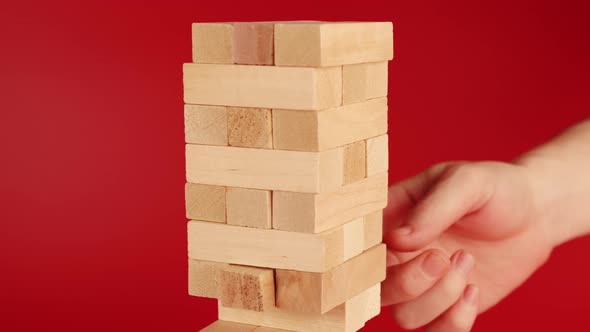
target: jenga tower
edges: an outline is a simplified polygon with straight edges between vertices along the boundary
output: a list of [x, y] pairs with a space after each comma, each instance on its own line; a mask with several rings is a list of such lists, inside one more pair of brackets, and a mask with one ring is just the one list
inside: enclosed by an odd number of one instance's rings
[[184, 64], [184, 84], [186, 151], [186, 209], [188, 224], [189, 289], [191, 295], [218, 299], [219, 320], [201, 331], [268, 332], [272, 331], [339, 332], [357, 331], [380, 311], [380, 282], [386, 277], [385, 246], [382, 242], [382, 211], [387, 202], [388, 141], [387, 130], [387, 96], [388, 60], [393, 59], [393, 30], [390, 22], [337, 22], [198, 23], [193, 25], [193, 63]]

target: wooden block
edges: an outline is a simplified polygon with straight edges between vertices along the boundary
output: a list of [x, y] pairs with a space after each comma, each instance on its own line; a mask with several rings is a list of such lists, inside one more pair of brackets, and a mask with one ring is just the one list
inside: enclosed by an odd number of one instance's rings
[[219, 282], [221, 273], [225, 267], [230, 265], [226, 263], [216, 262], [189, 259], [189, 270], [188, 281], [189, 295], [210, 298], [219, 298], [220, 294], [220, 286]]
[[201, 220], [225, 223], [226, 221], [226, 187], [191, 183], [186, 183], [185, 188], [186, 216], [189, 219], [197, 219]]
[[343, 151], [343, 164], [344, 162], [343, 171], [343, 183], [344, 185], [352, 183], [360, 180], [366, 177], [366, 145], [365, 141], [360, 141], [344, 146]]
[[363, 63], [343, 66], [343, 103], [347, 104], [359, 102], [366, 100], [387, 96], [388, 88], [388, 62], [373, 62], [371, 63]]
[[290, 311], [323, 314], [361, 293], [371, 286], [384, 280], [386, 267], [385, 263], [386, 249], [384, 244], [379, 244], [372, 248], [336, 267], [324, 273], [315, 273], [277, 269], [275, 273], [276, 289], [276, 307]]
[[186, 169], [188, 182], [268, 190], [280, 190], [311, 193], [330, 192], [342, 187], [343, 167], [343, 152], [341, 148], [319, 152], [286, 151], [248, 148], [195, 145], [186, 144]]
[[258, 148], [265, 148], [272, 149], [273, 146], [272, 141], [271, 109], [248, 108], [228, 107], [228, 140], [230, 146]]
[[363, 250], [366, 250], [382, 242], [383, 236], [382, 237], [383, 229], [383, 210], [379, 210], [364, 216], [364, 233], [365, 239], [364, 243]]
[[336, 106], [341, 104], [342, 84], [341, 67], [323, 68], [305, 68], [264, 66], [201, 64], [188, 63], [183, 65], [184, 99], [186, 104], [197, 104], [263, 108], [273, 108], [300, 110], [318, 110]]
[[361, 328], [364, 323], [376, 315], [375, 312], [380, 309], [380, 285], [376, 284], [370, 288], [323, 315], [316, 314], [292, 312], [277, 308], [267, 312], [260, 312], [231, 308], [227, 308], [219, 305], [219, 317], [221, 319], [249, 324], [255, 324], [273, 328], [284, 329], [291, 331], [308, 332], [324, 332], [328, 331], [341, 332], [354, 332]]
[[257, 331], [258, 326], [248, 324], [244, 324], [224, 321], [218, 320], [200, 331], [203, 332], [250, 332]]
[[364, 217], [354, 221], [319, 234], [314, 234], [290, 232], [268, 229], [251, 228], [199, 221], [188, 221], [188, 252], [189, 258], [201, 260], [213, 261], [252, 266], [314, 272], [324, 272], [341, 264], [350, 258], [362, 252], [365, 241], [364, 230]]
[[193, 54], [193, 62], [198, 63], [232, 64], [234, 62], [233, 57], [233, 25], [230, 23], [193, 23], [192, 28]]
[[323, 151], [387, 133], [387, 97], [361, 102], [323, 110], [318, 112], [310, 112], [273, 109], [273, 133], [275, 149], [306, 151]]
[[273, 191], [273, 228], [288, 231], [308, 233], [318, 233], [341, 225], [349, 221], [366, 215], [372, 212], [383, 209], [387, 204], [387, 196], [388, 184], [387, 173], [381, 173], [344, 186], [332, 193], [316, 194], [311, 194], [283, 191]]
[[387, 171], [388, 171], [389, 166], [388, 160], [389, 156], [388, 151], [388, 134], [372, 138], [367, 140], [367, 175], [369, 176]]
[[186, 142], [190, 143], [212, 145], [220, 145], [224, 146], [228, 145], [227, 120], [227, 112], [225, 107], [221, 106], [186, 105], [184, 105], [185, 137]]
[[360, 63], [386, 61], [393, 59], [393, 27], [391, 22], [320, 22], [318, 23], [276, 23], [275, 28], [275, 65], [282, 66], [324, 67]]
[[241, 22], [239, 23], [234, 23], [234, 61], [236, 64], [255, 65], [274, 65], [274, 24], [269, 22]]
[[221, 289], [220, 300], [223, 306], [258, 311], [267, 311], [274, 307], [275, 303], [274, 288], [274, 271], [271, 269], [266, 269], [253, 267], [233, 265], [228, 265], [221, 273], [221, 277], [220, 281]]
[[271, 191], [262, 190], [239, 188], [233, 188], [231, 187], [227, 189], [227, 204], [227, 223], [232, 225], [272, 229], [271, 216]]
[[278, 329], [266, 327], [259, 327], [253, 332], [293, 332], [291, 331], [280, 329]]

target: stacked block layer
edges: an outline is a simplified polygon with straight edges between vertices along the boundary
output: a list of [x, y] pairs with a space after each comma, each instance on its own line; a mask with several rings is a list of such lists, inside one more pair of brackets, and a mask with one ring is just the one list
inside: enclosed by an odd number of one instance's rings
[[193, 28], [193, 62], [183, 66], [186, 151], [186, 211], [188, 220], [189, 294], [219, 299], [219, 320], [202, 331], [356, 331], [380, 311], [380, 283], [385, 277], [385, 247], [382, 243], [382, 211], [387, 202], [388, 141], [387, 130], [387, 62], [393, 58], [393, 33], [391, 23], [383, 22], [243, 22], [239, 23], [194, 23]]

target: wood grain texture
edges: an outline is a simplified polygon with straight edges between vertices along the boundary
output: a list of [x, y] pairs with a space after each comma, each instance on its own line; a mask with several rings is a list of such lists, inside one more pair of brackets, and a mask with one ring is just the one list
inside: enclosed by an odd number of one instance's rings
[[319, 152], [306, 152], [231, 147], [209, 146], [186, 144], [186, 162], [187, 182], [257, 189], [314, 193], [334, 191], [342, 186], [343, 158], [341, 148]]
[[372, 212], [380, 210], [387, 206], [388, 173], [381, 173], [344, 186], [332, 193], [313, 194], [283, 191], [273, 191], [273, 228], [287, 231], [309, 233], [318, 233], [336, 227], [354, 219], [364, 216]]
[[234, 62], [233, 57], [233, 24], [229, 23], [193, 23], [192, 28], [193, 58], [193, 63], [222, 64], [231, 64]]
[[269, 22], [236, 22], [234, 25], [234, 61], [237, 64], [252, 65], [274, 65], [274, 24]]
[[190, 183], [186, 183], [185, 188], [186, 217], [189, 219], [196, 219], [215, 222], [226, 223], [226, 188], [222, 186], [216, 186]]
[[230, 146], [272, 149], [273, 145], [272, 140], [272, 127], [271, 122], [272, 118], [270, 109], [228, 107], [227, 112], [228, 142]]
[[274, 271], [270, 269], [233, 265], [229, 265], [224, 268], [221, 273], [220, 282], [221, 289], [220, 294], [220, 301], [223, 306], [258, 311], [267, 311], [275, 306]]
[[220, 284], [219, 282], [221, 273], [225, 267], [230, 265], [226, 263], [189, 259], [188, 278], [188, 285], [189, 295], [210, 298], [219, 298], [220, 294]]
[[366, 250], [382, 242], [383, 238], [383, 211], [379, 210], [364, 216], [364, 236], [365, 238], [364, 243], [363, 250]]
[[254, 325], [237, 323], [218, 320], [201, 330], [201, 332], [252, 332], [257, 330], [258, 326]]
[[352, 183], [360, 180], [366, 177], [366, 141], [360, 141], [344, 146], [343, 149], [343, 183], [344, 185]]
[[379, 244], [372, 248], [336, 267], [324, 273], [315, 273], [277, 269], [275, 273], [276, 289], [276, 307], [290, 311], [323, 314], [361, 293], [368, 288], [384, 280], [386, 267], [386, 250], [384, 244]]
[[385, 61], [393, 59], [393, 27], [391, 22], [323, 22], [299, 23], [295, 24], [286, 22], [275, 24], [275, 65], [280, 66], [324, 67], [360, 63]]
[[388, 62], [373, 62], [371, 63], [366, 63], [349, 65], [343, 66], [343, 104], [347, 104], [359, 102], [366, 100], [387, 96], [388, 88]]
[[340, 67], [320, 68], [307, 68], [264, 66], [203, 64], [188, 63], [183, 65], [184, 101], [188, 104], [195, 104], [280, 109], [305, 110], [318, 110], [340, 105], [342, 96], [342, 76]]
[[310, 112], [273, 109], [273, 130], [274, 148], [284, 150], [311, 151], [323, 151], [387, 133], [387, 98], [384, 97], [327, 109], [316, 112]]
[[272, 219], [271, 202], [271, 191], [261, 190], [229, 187], [226, 194], [227, 218], [227, 223], [233, 225], [268, 229], [272, 228], [271, 217]]
[[226, 107], [220, 106], [185, 105], [184, 110], [185, 140], [187, 143], [228, 146], [227, 112]]
[[283, 309], [277, 308], [267, 312], [258, 312], [232, 308], [228, 308], [218, 305], [220, 319], [250, 324], [255, 324], [273, 328], [284, 329], [289, 331], [308, 332], [354, 332], [360, 329], [364, 324], [368, 320], [376, 315], [376, 311], [380, 309], [380, 285], [376, 284], [363, 292], [323, 315], [288, 311]]
[[388, 171], [389, 167], [388, 139], [388, 134], [371, 138], [367, 140], [367, 175], [369, 176], [380, 173]]

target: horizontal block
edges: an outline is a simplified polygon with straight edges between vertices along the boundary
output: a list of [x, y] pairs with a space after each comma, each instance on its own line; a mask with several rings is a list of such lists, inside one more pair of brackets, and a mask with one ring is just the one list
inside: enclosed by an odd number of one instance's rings
[[196, 219], [215, 222], [226, 223], [226, 188], [222, 186], [202, 185], [204, 184], [187, 183], [185, 186], [185, 193], [186, 215], [187, 219]]
[[369, 214], [364, 217], [364, 236], [365, 238], [363, 250], [366, 250], [382, 242], [383, 238], [383, 211], [379, 210]]
[[344, 185], [352, 183], [360, 180], [366, 177], [366, 141], [360, 141], [344, 146], [343, 151], [343, 183]]
[[349, 223], [319, 234], [311, 234], [264, 229], [251, 228], [199, 221], [188, 221], [188, 258], [210, 261], [252, 266], [314, 272], [322, 272], [332, 269], [362, 251], [365, 237], [362, 224]]
[[275, 65], [283, 66], [325, 67], [359, 63], [386, 61], [393, 59], [393, 27], [391, 22], [318, 22], [314, 23], [275, 23]]
[[385, 97], [323, 110], [318, 112], [310, 112], [273, 109], [273, 128], [274, 148], [284, 150], [311, 151], [321, 151], [342, 146], [387, 133], [387, 98]]
[[388, 143], [388, 134], [371, 138], [366, 141], [367, 147], [367, 175], [369, 176], [380, 173], [388, 171], [389, 162]]
[[220, 294], [220, 283], [219, 283], [221, 271], [230, 264], [225, 263], [189, 259], [188, 278], [189, 295], [194, 296], [212, 298], [219, 298]]
[[227, 114], [226, 107], [220, 106], [185, 105], [184, 110], [185, 136], [185, 141], [189, 143], [228, 146]]
[[366, 100], [387, 96], [388, 88], [388, 62], [373, 62], [371, 63], [366, 63], [349, 65], [343, 66], [343, 91], [342, 95], [343, 99], [343, 104], [347, 104], [359, 102]]
[[384, 244], [379, 244], [372, 248], [336, 267], [324, 273], [315, 273], [277, 269], [275, 273], [276, 291], [276, 307], [290, 311], [323, 314], [352, 298], [358, 295], [371, 286], [385, 280], [386, 264], [386, 249]]
[[255, 65], [274, 65], [274, 24], [271, 22], [240, 22], [234, 24], [234, 62], [238, 64]]
[[342, 186], [343, 158], [342, 149], [335, 149], [322, 152], [303, 152], [231, 147], [194, 145], [188, 144], [186, 148], [186, 169], [188, 182], [195, 183], [240, 187], [245, 188], [314, 193], [334, 191]]
[[272, 149], [273, 145], [272, 139], [271, 110], [269, 109], [251, 108], [227, 107], [228, 117], [228, 142], [230, 146]]
[[342, 91], [341, 67], [321, 68], [308, 68], [236, 65], [196, 64], [188, 63], [183, 65], [184, 101], [188, 104], [196, 104], [281, 109], [306, 110], [318, 110], [341, 105]]
[[259, 327], [253, 332], [293, 332], [291, 331], [284, 330], [282, 329], [278, 329], [266, 327]]
[[237, 323], [218, 320], [200, 331], [203, 332], [252, 332], [257, 331], [258, 326], [254, 325]]
[[226, 203], [227, 217], [227, 223], [233, 225], [268, 229], [272, 228], [271, 217], [272, 217], [271, 206], [271, 192], [266, 190], [249, 189], [241, 188], [233, 188], [227, 188], [227, 199]]
[[193, 23], [192, 30], [193, 62], [198, 63], [216, 63], [231, 64], [234, 62], [233, 57], [233, 24], [229, 23]]
[[232, 308], [227, 308], [219, 305], [219, 318], [229, 321], [239, 322], [247, 324], [256, 324], [273, 328], [283, 329], [291, 331], [306, 332], [325, 332], [329, 331], [340, 332], [354, 332], [358, 330], [370, 319], [374, 317], [379, 313], [380, 307], [380, 284], [375, 284], [360, 294], [352, 298], [324, 315], [292, 312], [277, 308], [268, 312], [258, 312]]
[[352, 220], [382, 209], [387, 205], [388, 173], [381, 173], [344, 186], [336, 191], [330, 193], [312, 194], [283, 191], [273, 191], [273, 228], [287, 231], [309, 233], [318, 233], [338, 226]]
[[275, 307], [274, 271], [270, 269], [234, 265], [230, 265], [222, 269], [220, 280], [221, 291], [220, 300], [223, 306], [258, 311], [267, 311]]

